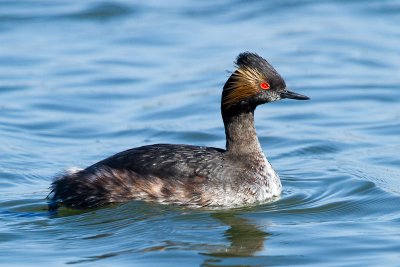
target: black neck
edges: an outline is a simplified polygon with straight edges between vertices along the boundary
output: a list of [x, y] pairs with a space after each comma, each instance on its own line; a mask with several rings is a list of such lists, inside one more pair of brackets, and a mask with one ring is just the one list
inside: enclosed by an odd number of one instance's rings
[[256, 131], [254, 124], [254, 113], [255, 107], [240, 107], [232, 108], [228, 110], [222, 109], [222, 115], [225, 127], [226, 139], [226, 147], [227, 153], [232, 154], [239, 156], [243, 156], [257, 155], [262, 154], [262, 150], [257, 136]]

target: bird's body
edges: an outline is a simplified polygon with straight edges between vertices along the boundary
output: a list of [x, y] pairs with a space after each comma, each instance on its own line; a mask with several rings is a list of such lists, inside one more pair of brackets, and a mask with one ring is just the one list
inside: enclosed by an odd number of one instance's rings
[[116, 154], [82, 170], [78, 170], [61, 175], [53, 183], [50, 198], [50, 209], [58, 208], [59, 204], [74, 208], [91, 208], [113, 203], [125, 202], [134, 199], [169, 204], [175, 204], [196, 207], [229, 207], [246, 205], [263, 202], [280, 195], [282, 186], [278, 176], [264, 155], [257, 137], [254, 125], [254, 110], [257, 105], [283, 98], [308, 99], [306, 97], [287, 91], [283, 80], [267, 62], [256, 54], [244, 53], [237, 58], [238, 70], [231, 75], [224, 87], [221, 104], [221, 109], [227, 141], [225, 150], [217, 148], [185, 145], [159, 144], [138, 147]]
[[280, 194], [281, 186], [279, 178], [262, 154], [244, 158], [234, 156], [221, 149], [215, 148], [184, 145], [157, 144], [135, 148], [125, 151], [99, 162], [83, 170], [68, 174], [69, 179], [61, 179], [56, 186], [57, 198], [63, 199], [63, 205], [79, 208], [93, 207], [111, 203], [125, 202], [133, 199], [170, 204], [175, 204], [196, 207], [236, 206], [262, 202]]

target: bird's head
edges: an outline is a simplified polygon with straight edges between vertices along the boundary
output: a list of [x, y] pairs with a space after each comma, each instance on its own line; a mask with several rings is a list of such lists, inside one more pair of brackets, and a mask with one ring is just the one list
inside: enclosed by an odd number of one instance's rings
[[223, 89], [221, 105], [223, 110], [228, 110], [232, 108], [239, 109], [253, 109], [258, 105], [286, 98], [302, 100], [308, 100], [309, 97], [289, 91], [286, 87], [285, 81], [283, 79], [277, 72], [265, 59], [254, 53], [247, 52], [239, 54], [235, 63], [237, 67], [225, 84]]

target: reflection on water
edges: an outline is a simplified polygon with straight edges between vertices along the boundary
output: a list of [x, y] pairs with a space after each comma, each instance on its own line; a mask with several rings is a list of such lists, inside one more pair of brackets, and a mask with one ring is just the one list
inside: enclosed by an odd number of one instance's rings
[[[22, 1], [0, 1], [0, 265], [13, 266], [74, 264], [88, 266], [264, 266], [268, 265], [347, 266], [395, 266], [399, 260], [398, 224], [400, 220], [399, 118], [400, 106], [397, 102], [400, 97], [399, 2], [394, 0], [366, 1], [245, 1], [226, 0], [215, 3], [203, 1], [82, 1]], [[221, 90], [237, 54], [247, 50], [256, 52], [268, 59], [284, 77], [289, 88], [309, 96], [313, 100], [300, 104], [289, 99], [257, 108], [255, 121], [262, 148], [281, 177], [284, 190], [281, 200], [251, 208], [219, 211], [196, 210], [134, 202], [89, 211], [60, 210], [56, 213], [48, 213], [45, 199], [52, 176], [71, 166], [84, 167], [115, 153], [132, 147], [154, 143], [180, 143], [225, 147], [225, 137], [219, 109]]]
[[228, 226], [229, 226], [229, 229], [225, 231], [224, 235], [229, 242], [229, 246], [223, 249], [209, 252], [205, 254], [216, 257], [244, 257], [251, 256], [260, 251], [264, 248], [264, 242], [269, 234], [261, 230], [247, 219], [239, 217], [233, 213], [225, 212], [227, 213], [216, 213], [211, 216], [217, 219]]

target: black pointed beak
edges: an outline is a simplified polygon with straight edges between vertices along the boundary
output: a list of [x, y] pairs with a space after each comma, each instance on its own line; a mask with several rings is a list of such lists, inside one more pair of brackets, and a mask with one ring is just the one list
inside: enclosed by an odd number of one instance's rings
[[284, 91], [280, 93], [281, 98], [285, 98], [301, 100], [309, 100], [310, 98], [304, 95], [303, 95], [287, 90]]

